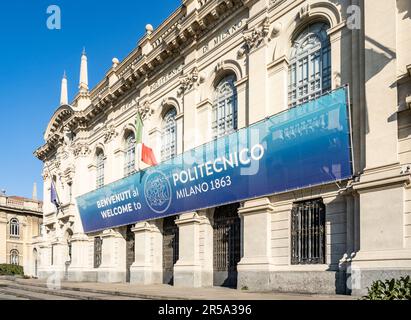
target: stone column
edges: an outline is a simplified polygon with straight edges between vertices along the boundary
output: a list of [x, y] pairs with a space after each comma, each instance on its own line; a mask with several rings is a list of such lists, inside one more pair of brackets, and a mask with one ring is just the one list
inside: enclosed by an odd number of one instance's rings
[[262, 290], [269, 289], [269, 282], [272, 263], [271, 236], [271, 216], [274, 210], [273, 206], [268, 198], [262, 198], [254, 200], [248, 201], [244, 204], [244, 207], [239, 209], [239, 213], [242, 220], [243, 257], [238, 265], [238, 287], [241, 288], [246, 286], [251, 290]]
[[93, 268], [93, 262], [90, 258], [90, 241], [88, 237], [81, 233], [77, 233], [79, 234], [74, 234], [71, 240], [72, 250], [72, 258], [70, 266], [68, 271], [68, 281], [76, 281], [97, 282], [97, 272]]
[[39, 259], [38, 274], [38, 278], [43, 279], [47, 279], [48, 276], [52, 273], [51, 270], [51, 245], [47, 242], [43, 242], [39, 247]]
[[52, 252], [50, 253], [54, 256], [53, 257], [49, 257], [53, 259], [53, 263], [51, 266], [51, 270], [57, 278], [63, 279], [65, 274], [65, 264], [68, 259], [67, 258], [67, 244], [57, 238], [56, 240], [51, 243], [52, 247]]
[[179, 229], [179, 259], [174, 267], [174, 286], [179, 287], [201, 287], [202, 283], [200, 255], [200, 227], [201, 219], [197, 213], [197, 212], [188, 213], [182, 214], [176, 222]]
[[126, 252], [126, 242], [123, 236], [118, 232], [111, 229], [103, 232], [102, 239], [103, 239], [102, 250], [102, 263], [97, 272], [97, 278], [98, 282], [108, 283], [112, 283], [125, 282], [126, 278], [126, 266], [125, 264], [126, 260], [125, 256]]
[[134, 284], [146, 285], [153, 284], [162, 284], [162, 240], [161, 225], [162, 221], [156, 221], [154, 222], [143, 222], [136, 224], [132, 230], [135, 235], [135, 261], [130, 269], [131, 276], [129, 281]]

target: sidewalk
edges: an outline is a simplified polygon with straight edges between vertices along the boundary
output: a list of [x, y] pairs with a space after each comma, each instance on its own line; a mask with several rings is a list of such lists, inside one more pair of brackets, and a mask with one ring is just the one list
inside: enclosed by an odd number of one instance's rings
[[[61, 282], [61, 290], [75, 291], [78, 292], [102, 294], [113, 296], [136, 298], [155, 300], [353, 300], [357, 298], [353, 297], [340, 295], [321, 295], [308, 294], [276, 293], [270, 292], [264, 293], [250, 292], [218, 287], [210, 288], [178, 288], [166, 285], [149, 285], [145, 286], [119, 283], [117, 284]], [[46, 288], [47, 286], [46, 282], [41, 280], [31, 280], [15, 279], [14, 284]]]

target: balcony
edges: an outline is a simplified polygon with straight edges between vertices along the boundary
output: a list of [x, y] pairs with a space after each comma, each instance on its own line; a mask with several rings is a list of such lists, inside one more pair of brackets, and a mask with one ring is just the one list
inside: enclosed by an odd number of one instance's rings
[[42, 213], [43, 207], [43, 206], [42, 202], [37, 201], [20, 197], [14, 197], [0, 196], [0, 207], [4, 207], [6, 209], [16, 210], [28, 212]]

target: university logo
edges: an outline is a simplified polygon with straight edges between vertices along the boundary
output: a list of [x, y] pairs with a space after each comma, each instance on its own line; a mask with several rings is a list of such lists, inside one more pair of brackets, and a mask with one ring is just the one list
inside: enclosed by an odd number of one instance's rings
[[161, 214], [168, 210], [171, 204], [172, 199], [171, 186], [166, 176], [162, 172], [158, 171], [152, 171], [148, 176], [145, 181], [144, 188], [144, 192], [146, 201], [149, 207], [156, 213]]

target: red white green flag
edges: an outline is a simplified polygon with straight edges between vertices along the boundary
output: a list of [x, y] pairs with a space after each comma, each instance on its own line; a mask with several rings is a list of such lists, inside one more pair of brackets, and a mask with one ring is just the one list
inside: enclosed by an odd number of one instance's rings
[[155, 157], [153, 150], [146, 145], [144, 144], [143, 139], [144, 125], [140, 115], [138, 111], [137, 113], [136, 122], [136, 134], [137, 152], [138, 160], [143, 162], [150, 166], [155, 166], [158, 164]]

